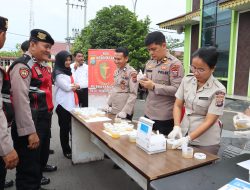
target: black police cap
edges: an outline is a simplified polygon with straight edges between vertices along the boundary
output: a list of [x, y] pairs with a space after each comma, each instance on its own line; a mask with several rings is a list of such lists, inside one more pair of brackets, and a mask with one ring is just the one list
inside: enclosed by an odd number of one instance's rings
[[23, 52], [24, 52], [28, 51], [29, 47], [29, 40], [24, 41], [21, 45], [21, 48]]
[[0, 30], [5, 31], [7, 31], [8, 27], [8, 19], [4, 17], [1, 17], [0, 15]]
[[30, 40], [32, 40], [44, 42], [49, 43], [53, 45], [54, 45], [54, 41], [53, 39], [48, 32], [45, 31], [40, 29], [33, 29], [30, 34]]

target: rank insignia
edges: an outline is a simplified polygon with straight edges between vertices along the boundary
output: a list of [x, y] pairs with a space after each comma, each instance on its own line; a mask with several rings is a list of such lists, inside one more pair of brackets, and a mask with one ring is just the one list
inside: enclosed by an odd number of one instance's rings
[[38, 38], [42, 40], [45, 40], [47, 35], [41, 32], [38, 32], [37, 37]]
[[28, 68], [20, 68], [19, 71], [20, 76], [24, 79], [28, 77], [29, 73], [30, 72]]
[[217, 91], [215, 94], [216, 102], [216, 106], [218, 107], [222, 107], [224, 105], [225, 93], [221, 91]]
[[167, 64], [168, 64], [168, 59], [165, 57], [162, 61], [162, 63]]

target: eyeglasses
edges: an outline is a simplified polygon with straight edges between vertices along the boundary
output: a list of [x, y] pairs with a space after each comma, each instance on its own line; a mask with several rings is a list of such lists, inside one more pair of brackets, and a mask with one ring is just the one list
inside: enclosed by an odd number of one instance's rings
[[202, 68], [197, 68], [191, 65], [190, 64], [190, 69], [192, 72], [193, 73], [198, 72], [196, 73], [201, 74], [205, 72], [206, 70]]

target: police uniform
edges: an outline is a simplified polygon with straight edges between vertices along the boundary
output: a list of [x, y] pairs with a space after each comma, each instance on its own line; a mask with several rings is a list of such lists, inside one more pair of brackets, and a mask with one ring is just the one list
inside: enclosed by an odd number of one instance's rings
[[108, 99], [108, 105], [113, 108], [112, 109], [111, 113], [116, 114], [120, 112], [125, 112], [127, 115], [127, 119], [128, 119], [132, 120], [132, 116], [134, 111], [134, 106], [136, 101], [138, 88], [137, 75], [137, 73], [135, 69], [128, 64], [122, 69], [116, 69], [114, 75], [114, 85], [112, 89], [111, 93]]
[[[4, 156], [11, 152], [13, 149], [13, 144], [11, 136], [9, 132], [8, 133], [7, 125], [8, 127], [6, 117], [3, 110], [2, 99], [2, 95], [0, 95], [0, 189], [4, 189], [4, 184], [5, 180], [6, 172], [5, 164], [2, 158]], [[2, 91], [3, 77], [4, 76], [1, 70], [4, 68], [0, 68], [0, 92]]]
[[[3, 106], [2, 101], [3, 103], [2, 97], [2, 93], [0, 95], [0, 189], [4, 189], [4, 185], [5, 181], [6, 173], [5, 163], [2, 158], [4, 156], [11, 152], [13, 149], [13, 143], [10, 135], [7, 129], [7, 122], [6, 117], [3, 110]], [[0, 32], [6, 32], [8, 27], [8, 19], [0, 16]], [[2, 92], [3, 78], [4, 76], [4, 68], [1, 67], [0, 70], [0, 92]]]
[[[39, 189], [45, 160], [48, 159], [49, 151], [49, 144], [51, 120], [51, 113], [53, 109], [52, 96], [52, 88], [51, 75], [46, 65], [37, 62], [30, 52], [26, 52], [22, 57], [18, 59], [10, 66], [9, 71], [11, 86], [11, 90], [15, 114], [15, 121], [12, 127], [12, 135], [14, 143], [14, 146], [18, 153], [20, 161], [17, 167], [16, 180], [16, 185], [17, 189]], [[30, 39], [39, 43], [39, 41], [49, 43], [53, 45], [54, 41], [47, 32], [39, 29], [33, 29], [31, 33]], [[27, 147], [29, 135], [36, 132], [38, 134], [40, 141], [40, 146], [36, 149], [31, 150]]]
[[[219, 116], [223, 114], [224, 102], [226, 90], [224, 86], [215, 78], [214, 78], [212, 74], [205, 84], [201, 88], [197, 90], [197, 79], [191, 74], [184, 78], [176, 94], [176, 98], [185, 101], [185, 114], [181, 124], [181, 127], [183, 135], [189, 134], [198, 128], [205, 118], [208, 113], [217, 115]], [[192, 145], [203, 146], [208, 146], [219, 145], [220, 141], [220, 137], [221, 129], [218, 122], [217, 122], [200, 136], [191, 142]]]
[[173, 121], [173, 107], [175, 100], [175, 94], [180, 84], [183, 77], [183, 66], [181, 62], [176, 58], [170, 54], [166, 52], [166, 57], [160, 61], [154, 60], [150, 60], [146, 63], [145, 72], [147, 78], [151, 80], [155, 83], [154, 89], [148, 91], [148, 95], [146, 100], [145, 111], [145, 116], [150, 119], [155, 121], [153, 128], [154, 130], [158, 130], [162, 133], [166, 135], [173, 129], [174, 122]]

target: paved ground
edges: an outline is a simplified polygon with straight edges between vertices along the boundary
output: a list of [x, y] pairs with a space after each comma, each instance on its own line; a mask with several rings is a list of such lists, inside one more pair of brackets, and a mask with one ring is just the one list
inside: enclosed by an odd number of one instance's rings
[[[58, 190], [126, 190], [137, 190], [141, 189], [138, 185], [127, 176], [122, 170], [118, 170], [112, 169], [113, 163], [110, 159], [105, 159], [101, 161], [78, 165], [72, 165], [70, 160], [67, 159], [63, 156], [59, 142], [59, 128], [57, 122], [57, 117], [55, 113], [53, 116], [52, 131], [51, 148], [55, 150], [55, 154], [50, 156], [49, 161], [50, 164], [54, 164], [58, 166], [58, 171], [53, 173], [45, 173], [45, 177], [46, 176], [51, 178], [51, 183], [43, 188], [54, 188]], [[233, 129], [232, 117], [238, 112], [244, 111], [250, 104], [250, 102], [238, 100], [237, 101], [229, 99], [227, 99], [225, 106], [225, 111], [223, 116], [221, 119], [224, 124], [224, 128], [222, 136], [220, 155], [222, 155], [224, 150], [231, 145], [240, 148], [239, 150], [243, 149], [247, 140], [233, 135]], [[143, 115], [144, 101], [138, 100], [136, 104], [136, 109], [134, 119], [136, 119], [140, 116]], [[14, 179], [15, 170], [8, 172], [7, 179]], [[9, 188], [9, 190], [15, 190], [14, 186], [13, 188]]]

